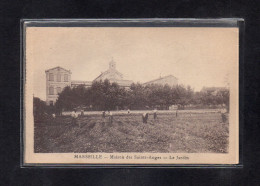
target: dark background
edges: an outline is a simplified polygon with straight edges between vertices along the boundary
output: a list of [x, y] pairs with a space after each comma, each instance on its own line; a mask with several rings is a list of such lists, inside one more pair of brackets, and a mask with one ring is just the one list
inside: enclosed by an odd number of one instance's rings
[[[108, 0], [84, 1], [77, 0], [73, 1], [49, 0], [42, 1], [34, 0], [21, 1], [1, 0], [0, 5], [0, 78], [1, 85], [0, 108], [1, 139], [0, 144], [0, 163], [1, 167], [0, 178], [0, 185], [120, 185], [238, 185], [259, 185], [260, 181], [258, 168], [259, 160], [259, 117], [258, 113], [259, 109], [259, 84], [260, 40], [260, 4], [257, 0], [253, 1], [207, 1], [203, 0], [199, 1], [190, 0], [170, 1], [156, 1], [152, 0], [144, 1], [135, 1], [131, 0], [125, 1]], [[244, 121], [243, 144], [243, 168], [199, 168], [149, 169], [135, 168], [99, 169], [25, 168], [20, 168], [20, 34], [20, 19], [23, 18], [220, 18], [222, 17], [240, 17], [245, 19], [245, 65], [240, 67], [244, 76], [244, 91], [241, 96], [243, 104], [240, 110], [241, 117]]]

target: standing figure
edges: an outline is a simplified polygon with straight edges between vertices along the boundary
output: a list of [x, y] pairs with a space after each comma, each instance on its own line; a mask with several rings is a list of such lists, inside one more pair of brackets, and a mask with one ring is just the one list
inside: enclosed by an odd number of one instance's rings
[[84, 111], [83, 108], [80, 112], [80, 113], [77, 114], [78, 119], [77, 122], [77, 123], [80, 128], [81, 124], [81, 120], [83, 120], [84, 115]]
[[142, 117], [143, 121], [143, 123], [147, 123], [148, 117], [148, 113], [143, 113]]
[[157, 119], [157, 109], [156, 108], [153, 110], [154, 120]]
[[111, 111], [108, 111], [109, 117], [109, 124], [112, 125], [113, 121], [113, 115]]
[[130, 114], [130, 109], [128, 109], [128, 114]]
[[75, 109], [74, 109], [72, 113], [71, 112], [72, 120], [72, 125], [76, 125], [77, 121], [76, 120], [78, 116]]
[[102, 118], [105, 118], [105, 111], [102, 111]]
[[227, 120], [226, 115], [225, 116], [226, 112], [226, 109], [224, 107], [222, 110], [221, 108], [221, 113], [222, 121], [224, 124]]
[[52, 124], [56, 123], [55, 122], [55, 120], [56, 116], [54, 112], [52, 115], [51, 125]]
[[84, 116], [84, 110], [82, 108], [81, 112], [81, 116]]

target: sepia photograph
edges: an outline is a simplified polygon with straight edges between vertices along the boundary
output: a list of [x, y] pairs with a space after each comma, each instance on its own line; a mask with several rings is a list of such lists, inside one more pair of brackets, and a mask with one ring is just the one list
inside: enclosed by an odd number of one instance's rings
[[33, 164], [39, 163], [72, 164], [237, 164], [239, 160], [239, 127], [238, 110], [239, 32], [239, 27], [90, 27], [26, 26], [24, 33], [25, 48], [24, 53], [25, 78], [24, 85], [24, 163]]

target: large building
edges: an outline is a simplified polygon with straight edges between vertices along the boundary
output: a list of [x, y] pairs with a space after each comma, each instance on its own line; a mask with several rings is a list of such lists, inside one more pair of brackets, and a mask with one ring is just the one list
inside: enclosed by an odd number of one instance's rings
[[[56, 101], [58, 97], [58, 94], [67, 86], [74, 88], [80, 85], [84, 85], [85, 87], [89, 87], [93, 84], [91, 83], [94, 82], [99, 81], [107, 79], [111, 82], [115, 82], [116, 83], [120, 86], [125, 88], [129, 88], [133, 82], [132, 80], [126, 80], [123, 78], [123, 74], [120, 73], [116, 68], [116, 62], [112, 60], [109, 64], [109, 67], [107, 71], [103, 72], [96, 78], [92, 81], [79, 81], [71, 80], [71, 74], [72, 74], [70, 70], [67, 70], [61, 67], [56, 67], [45, 71], [46, 75], [46, 101], [47, 105], [53, 105]], [[161, 77], [158, 79], [153, 80], [143, 84], [143, 85], [156, 84], [173, 86], [177, 85], [178, 81], [176, 77], [169, 75], [170, 76]]]
[[111, 82], [115, 82], [119, 84], [119, 86], [126, 88], [130, 87], [133, 82], [133, 81], [129, 80], [125, 80], [124, 81], [123, 76], [120, 72], [116, 70], [116, 63], [112, 60], [109, 64], [109, 69], [106, 71], [102, 73], [96, 78], [92, 81], [79, 81], [71, 80], [71, 74], [72, 74], [70, 70], [67, 70], [59, 66], [45, 71], [46, 75], [46, 101], [47, 105], [53, 105], [56, 101], [58, 97], [58, 94], [67, 86], [69, 86], [73, 88], [79, 86], [79, 85], [83, 85], [86, 87], [90, 87], [92, 84], [92, 82], [108, 79]]
[[71, 86], [71, 73], [70, 71], [60, 67], [56, 67], [45, 71], [46, 75], [46, 101], [47, 105], [51, 105], [55, 103], [58, 97], [58, 94], [67, 86]]
[[127, 88], [128, 87], [130, 87], [133, 82], [132, 80], [124, 80], [123, 78], [123, 74], [122, 74], [118, 71], [116, 69], [116, 63], [112, 60], [109, 64], [109, 69], [106, 71], [102, 73], [96, 78], [93, 81], [93, 82], [102, 80], [103, 82], [106, 78], [107, 79], [111, 82], [114, 82], [118, 84], [119, 86]]
[[150, 82], [143, 83], [144, 86], [153, 84], [160, 85], [168, 85], [172, 87], [172, 86], [176, 86], [178, 83], [178, 79], [172, 75], [168, 75], [168, 76], [161, 77], [157, 79], [149, 81]]

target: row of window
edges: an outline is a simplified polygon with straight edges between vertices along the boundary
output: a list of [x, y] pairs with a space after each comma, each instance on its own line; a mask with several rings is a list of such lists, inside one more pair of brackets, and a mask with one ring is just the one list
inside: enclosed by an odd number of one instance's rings
[[[54, 95], [55, 94], [54, 91], [54, 87], [50, 86], [49, 89], [49, 95]], [[59, 94], [61, 91], [61, 87], [57, 87], [56, 90], [57, 90], [57, 94]]]
[[[53, 73], [49, 73], [49, 81], [54, 81], [54, 74]], [[69, 74], [64, 74], [64, 79], [62, 79], [66, 82], [68, 82], [68, 78], [69, 80], [68, 75]], [[57, 74], [57, 81], [60, 82], [61, 82], [61, 78], [62, 80], [61, 75], [62, 74]]]

